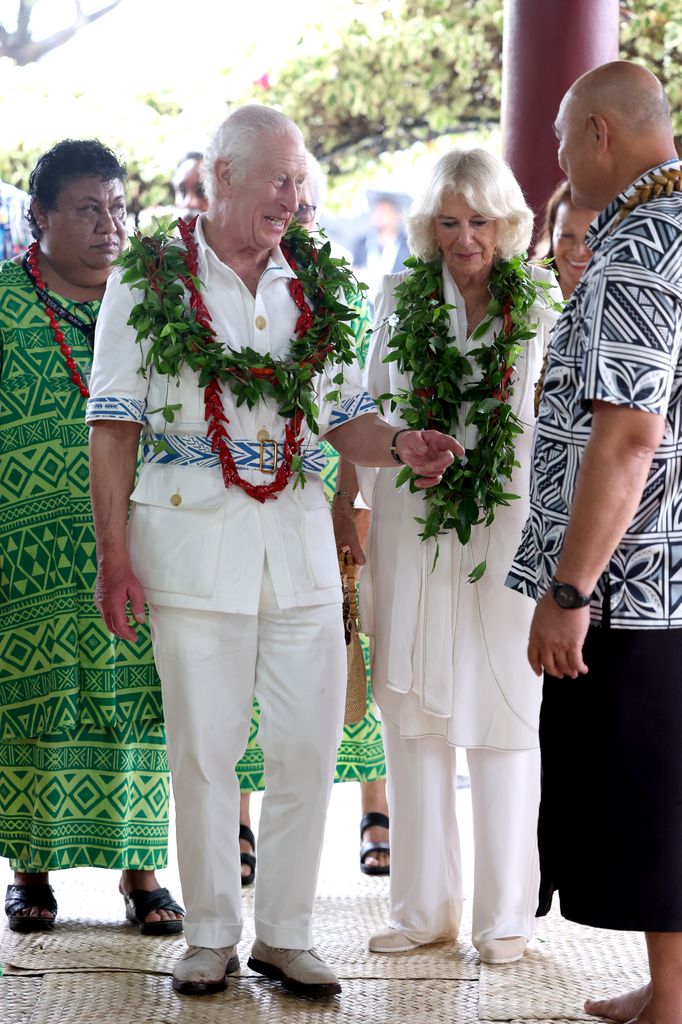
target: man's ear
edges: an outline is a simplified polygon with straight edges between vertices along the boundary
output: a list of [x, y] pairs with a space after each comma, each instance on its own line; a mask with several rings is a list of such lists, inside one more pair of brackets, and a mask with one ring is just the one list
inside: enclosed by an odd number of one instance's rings
[[218, 195], [225, 197], [229, 197], [233, 183], [233, 176], [231, 172], [229, 160], [220, 158], [214, 163], [214, 176]]
[[598, 114], [590, 113], [588, 119], [588, 137], [595, 147], [599, 155], [605, 155], [609, 147], [610, 135], [608, 124], [604, 118]]

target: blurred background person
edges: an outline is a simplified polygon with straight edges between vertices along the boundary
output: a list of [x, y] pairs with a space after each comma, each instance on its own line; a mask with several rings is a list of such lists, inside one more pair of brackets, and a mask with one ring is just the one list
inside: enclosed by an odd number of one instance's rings
[[27, 217], [29, 205], [29, 198], [28, 194], [12, 185], [0, 180], [0, 260], [9, 259], [25, 250], [32, 240]]
[[127, 916], [145, 935], [181, 932], [183, 910], [158, 883], [154, 872], [167, 864], [169, 781], [160, 693], [148, 628], [143, 626], [137, 646], [115, 639], [103, 624], [93, 600], [97, 565], [88, 476], [88, 430], [84, 419], [97, 316], [112, 265], [126, 241], [125, 170], [113, 152], [96, 141], [63, 141], [41, 156], [30, 177], [30, 221], [35, 239], [25, 255], [0, 264], [0, 545], [2, 576], [0, 607], [0, 856], [9, 857], [15, 883], [8, 886], [5, 907], [12, 931], [52, 929], [58, 908], [48, 876], [52, 870], [84, 866], [119, 869]]
[[203, 158], [203, 153], [198, 151], [190, 151], [184, 156], [174, 174], [172, 181], [176, 216], [186, 221], [191, 221], [197, 214], [208, 211], [208, 202], [201, 175], [201, 165]]
[[585, 243], [585, 236], [590, 223], [598, 216], [598, 211], [575, 206], [571, 199], [570, 184], [564, 180], [557, 187], [547, 202], [545, 220], [541, 237], [536, 248], [536, 256], [549, 258], [555, 260], [554, 267], [564, 299], [569, 299], [584, 271], [591, 256], [591, 251]]
[[[385, 764], [380, 723], [375, 713], [369, 685], [369, 657], [367, 640], [363, 638], [368, 678], [368, 702], [365, 716], [360, 722], [345, 726], [337, 755], [336, 782], [360, 781], [361, 798], [360, 849], [360, 866], [363, 873], [374, 875], [389, 874], [390, 868], [389, 823], [385, 779]], [[252, 884], [255, 876], [255, 838], [251, 829], [250, 793], [265, 788], [263, 755], [257, 740], [259, 707], [254, 703], [248, 746], [236, 769], [242, 793], [240, 805], [240, 842], [242, 865], [242, 885]], [[312, 154], [307, 153], [307, 177], [301, 193], [297, 220], [309, 232], [316, 229], [326, 190], [326, 180], [323, 170]], [[364, 366], [368, 345], [366, 333], [369, 322], [367, 302], [359, 295], [345, 297], [349, 304], [356, 306], [358, 315], [353, 323], [359, 366]], [[338, 502], [344, 503], [344, 496], [335, 492], [339, 458], [332, 446], [322, 441], [328, 462], [321, 476], [334, 513]], [[369, 510], [358, 508], [355, 512], [356, 525], [364, 543], [369, 527]], [[332, 241], [333, 255], [350, 258], [350, 253]]]
[[370, 191], [367, 194], [369, 206], [369, 226], [367, 232], [358, 239], [354, 246], [352, 262], [356, 275], [368, 285], [368, 299], [373, 303], [379, 283], [385, 275], [400, 271], [409, 252], [404, 224], [404, 211], [409, 205], [411, 197], [398, 193]]
[[[380, 287], [365, 382], [370, 395], [409, 395], [410, 423], [418, 427], [430, 422], [436, 398], [440, 413], [430, 424], [460, 437], [473, 472], [485, 476], [486, 452], [503, 419], [498, 405], [470, 420], [474, 400], [460, 398], [473, 364], [475, 381], [485, 379], [486, 351], [517, 330], [530, 333], [508, 374], [511, 387], [485, 393], [511, 409], [523, 430], [513, 438], [515, 468], [507, 489], [521, 497], [505, 506], [494, 506], [494, 523], [472, 525], [468, 543], [462, 543], [454, 529], [442, 529], [437, 538], [424, 542], [419, 534], [432, 501], [395, 482], [400, 469], [380, 469], [371, 497], [372, 525], [361, 600], [364, 622], [372, 643], [372, 686], [382, 715], [391, 823], [391, 874], [389, 926], [369, 939], [371, 952], [398, 953], [457, 937], [462, 913], [463, 887], [456, 806], [456, 748], [466, 748], [471, 784], [475, 854], [472, 939], [483, 961], [496, 965], [521, 959], [533, 930], [539, 878], [536, 833], [540, 785], [538, 734], [540, 690], [525, 657], [534, 603], [516, 603], [504, 583], [527, 515], [534, 387], [557, 313], [549, 305], [560, 296], [549, 269], [525, 263], [514, 273], [510, 259], [524, 253], [531, 238], [532, 214], [508, 165], [483, 149], [450, 151], [439, 160], [408, 218], [409, 249], [421, 262], [418, 268], [387, 276]], [[448, 305], [446, 335], [470, 362], [462, 365], [437, 353], [443, 375], [428, 388], [414, 382], [414, 374], [428, 369], [434, 334], [430, 303]], [[404, 321], [411, 325], [402, 332], [418, 344], [413, 356], [385, 361]], [[358, 490], [356, 472], [343, 460], [339, 485], [353, 497]], [[357, 546], [351, 517], [337, 524], [337, 542], [345, 537], [352, 551]], [[384, 415], [397, 430], [406, 429], [399, 400], [393, 410], [384, 402]], [[435, 499], [447, 500], [454, 485], [446, 476]], [[486, 569], [476, 582], [469, 582], [470, 571], [484, 563]], [[501, 306], [510, 301], [514, 317], [501, 317]]]

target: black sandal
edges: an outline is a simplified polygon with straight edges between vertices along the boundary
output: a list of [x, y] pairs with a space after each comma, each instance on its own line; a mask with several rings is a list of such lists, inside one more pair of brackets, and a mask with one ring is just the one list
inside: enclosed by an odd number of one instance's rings
[[[5, 904], [5, 912], [8, 918], [10, 930], [26, 933], [53, 929], [58, 908], [52, 887], [48, 883], [27, 885], [11, 884], [7, 886]], [[55, 916], [51, 918], [29, 916], [21, 912], [34, 907], [48, 911]]]
[[368, 828], [377, 826], [389, 829], [389, 817], [381, 812], [369, 812], [362, 817], [360, 825], [360, 836], [361, 840], [360, 855], [360, 868], [363, 873], [374, 876], [390, 874], [390, 864], [373, 866], [365, 863], [367, 857], [372, 854], [382, 852], [390, 853], [390, 844], [386, 842], [362, 842], [363, 834]]
[[185, 911], [172, 897], [168, 889], [164, 888], [158, 888], [152, 891], [142, 890], [134, 890], [122, 893], [126, 910], [126, 919], [130, 922], [139, 926], [140, 934], [158, 936], [180, 933], [183, 929], [183, 921], [170, 919], [153, 922], [146, 922], [147, 915], [154, 911], [163, 910], [179, 914], [184, 917]]
[[240, 823], [239, 828], [239, 839], [249, 842], [254, 852], [253, 854], [240, 851], [240, 865], [247, 865], [250, 869], [250, 873], [241, 875], [241, 884], [243, 888], [250, 885], [255, 881], [256, 858], [255, 854], [256, 844], [254, 833], [247, 825]]

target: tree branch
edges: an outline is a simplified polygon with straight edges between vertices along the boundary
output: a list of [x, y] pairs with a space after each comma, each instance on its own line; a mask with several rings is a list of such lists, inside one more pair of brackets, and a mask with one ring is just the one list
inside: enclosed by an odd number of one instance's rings
[[29, 25], [33, 6], [36, 0], [19, 0], [16, 32], [9, 34], [2, 28], [0, 32], [0, 56], [6, 56], [14, 60], [17, 65], [22, 66], [38, 60], [49, 52], [65, 44], [84, 27], [108, 13], [120, 4], [122, 0], [111, 0], [105, 7], [88, 14], [83, 13], [80, 0], [74, 0], [76, 15], [70, 26], [60, 30], [43, 40], [35, 40], [31, 37]]

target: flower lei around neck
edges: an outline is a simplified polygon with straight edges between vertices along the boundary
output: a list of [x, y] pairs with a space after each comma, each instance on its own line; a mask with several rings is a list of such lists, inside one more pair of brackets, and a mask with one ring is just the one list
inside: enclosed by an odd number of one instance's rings
[[[423, 495], [427, 504], [426, 516], [415, 519], [423, 528], [419, 536], [425, 541], [454, 529], [462, 545], [469, 541], [473, 525], [492, 523], [498, 507], [507, 505], [518, 496], [505, 491], [505, 482], [511, 479], [515, 465], [515, 439], [524, 429], [508, 402], [513, 392], [514, 365], [526, 341], [534, 337], [537, 324], [528, 321], [530, 307], [541, 302], [548, 307], [559, 308], [549, 294], [550, 283], [533, 280], [524, 254], [497, 263], [492, 270], [488, 287], [491, 296], [485, 317], [472, 334], [473, 341], [483, 337], [494, 318], [502, 317], [502, 329], [488, 342], [463, 355], [450, 338], [450, 310], [455, 307], [444, 302], [442, 261], [425, 262], [411, 256], [404, 264], [412, 271], [396, 289], [396, 311], [387, 321], [392, 329], [386, 362], [395, 361], [399, 370], [411, 374], [411, 389], [381, 396], [379, 402], [389, 401], [392, 409], [398, 408], [406, 425], [412, 429], [438, 429], [456, 436], [464, 425], [475, 425], [479, 442], [446, 470], [440, 483]], [[415, 474], [407, 465], [397, 475], [396, 486], [413, 481]], [[487, 568], [484, 560], [468, 575], [471, 582], [479, 580]], [[480, 370], [480, 380], [468, 381], [473, 374], [473, 362]], [[469, 407], [463, 420], [465, 402]]]
[[[204, 388], [205, 417], [212, 450], [219, 455], [225, 487], [235, 485], [260, 502], [277, 497], [296, 473], [296, 483], [305, 484], [301, 451], [303, 422], [313, 434], [318, 434], [315, 378], [329, 361], [350, 365], [355, 359], [354, 336], [349, 323], [358, 313], [339, 299], [339, 294], [355, 295], [364, 288], [356, 280], [345, 260], [333, 258], [328, 240], [319, 247], [296, 221], [290, 225], [281, 243], [282, 253], [297, 277], [289, 281], [289, 291], [299, 312], [287, 357], [281, 360], [247, 347], [235, 350], [220, 341], [211, 325], [211, 316], [201, 295], [202, 283], [198, 277], [198, 252], [194, 234], [196, 220], [189, 224], [177, 221], [181, 239], [159, 228], [150, 237], [132, 236], [129, 249], [116, 261], [123, 267], [122, 281], [143, 292], [143, 298], [133, 307], [128, 323], [137, 330], [137, 343], [149, 342], [141, 373], [145, 376], [150, 368], [177, 380], [184, 365], [198, 374], [198, 386]], [[239, 475], [228, 444], [230, 437], [221, 397], [221, 384], [229, 384], [237, 407], [244, 403], [252, 409], [259, 400], [274, 400], [285, 424], [282, 460], [271, 483], [257, 485]], [[167, 404], [160, 410], [166, 423], [172, 423], [180, 406]], [[341, 371], [332, 380], [339, 386], [344, 379]], [[328, 393], [327, 400], [338, 400], [338, 390]]]

